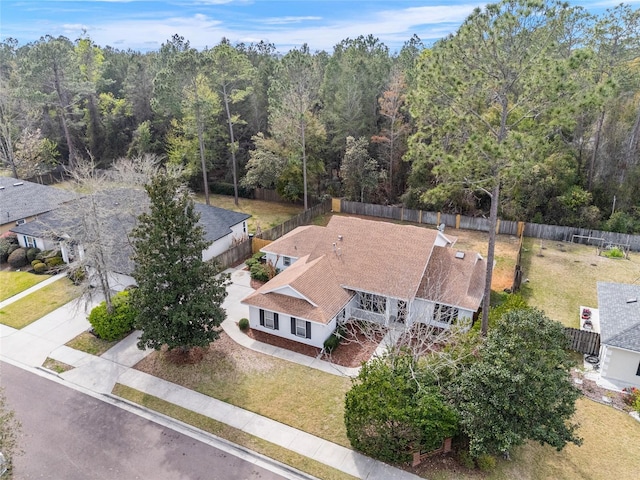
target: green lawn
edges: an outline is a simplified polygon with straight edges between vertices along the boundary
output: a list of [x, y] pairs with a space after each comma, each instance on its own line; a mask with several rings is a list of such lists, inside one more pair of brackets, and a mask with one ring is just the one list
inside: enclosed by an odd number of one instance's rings
[[167, 360], [164, 354], [155, 351], [139, 363], [136, 368], [169, 381], [286, 424], [338, 444], [349, 446], [343, 419], [344, 409], [344, 396], [351, 386], [351, 379], [326, 373], [240, 347], [224, 334], [214, 342], [202, 361], [198, 364], [177, 365]]
[[67, 278], [63, 278], [52, 283], [8, 305], [0, 311], [0, 323], [18, 329], [22, 328], [37, 320], [47, 314], [72, 300], [80, 295], [81, 289], [77, 287]]
[[83, 332], [70, 341], [66, 343], [66, 345], [77, 350], [93, 355], [100, 356], [118, 343], [118, 340], [112, 341], [108, 341], [98, 338], [89, 332]]
[[51, 277], [49, 275], [38, 275], [27, 272], [22, 272], [0, 271], [0, 301], [3, 301]]
[[541, 241], [537, 239], [526, 238], [524, 243], [523, 264], [524, 277], [529, 281], [523, 284], [522, 293], [530, 305], [543, 309], [549, 317], [571, 327], [579, 328], [579, 306], [583, 305], [597, 308], [597, 290], [596, 285], [598, 281], [605, 281], [625, 283], [632, 283], [640, 279], [640, 254], [632, 252], [629, 259], [613, 259], [597, 255], [595, 247], [586, 246], [563, 242]]
[[[248, 228], [250, 233], [255, 233], [258, 224], [263, 231], [274, 227], [284, 222], [297, 215], [303, 211], [303, 207], [291, 204], [261, 201], [243, 198], [239, 198], [239, 206], [234, 205], [234, 198], [230, 196], [211, 194], [210, 199], [211, 205], [221, 208], [241, 212], [252, 215], [248, 222]], [[201, 203], [205, 202], [203, 194], [198, 194], [195, 199]]]
[[158, 398], [120, 384], [116, 384], [113, 391], [114, 394], [181, 421], [267, 456], [324, 480], [356, 480], [354, 477], [304, 456], [291, 451], [207, 417], [188, 410]]

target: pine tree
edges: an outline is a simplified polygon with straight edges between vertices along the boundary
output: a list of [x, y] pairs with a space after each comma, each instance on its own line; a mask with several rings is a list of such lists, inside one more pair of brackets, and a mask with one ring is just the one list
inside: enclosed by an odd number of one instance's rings
[[204, 230], [198, 223], [199, 217], [188, 191], [177, 179], [160, 173], [145, 187], [151, 202], [150, 211], [139, 216], [137, 226], [132, 233], [136, 267], [133, 275], [139, 287], [133, 293], [133, 303], [138, 312], [137, 325], [143, 332], [137, 346], [142, 349], [148, 347], [158, 350], [165, 344], [169, 350], [179, 349], [184, 353], [196, 346], [205, 347], [219, 337], [219, 326], [227, 315], [221, 305], [226, 295], [227, 275], [218, 275], [219, 269], [214, 263], [202, 261], [202, 252], [211, 244], [204, 239]]

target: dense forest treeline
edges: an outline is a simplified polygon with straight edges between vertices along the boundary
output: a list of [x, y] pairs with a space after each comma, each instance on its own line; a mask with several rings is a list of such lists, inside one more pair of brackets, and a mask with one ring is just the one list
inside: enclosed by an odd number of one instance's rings
[[166, 163], [182, 166], [194, 187], [208, 192], [209, 183], [229, 182], [237, 192], [244, 187], [275, 188], [284, 197], [295, 201], [330, 194], [360, 201], [396, 204], [473, 215], [499, 214], [502, 218], [607, 229], [631, 233], [640, 229], [640, 11], [622, 4], [597, 16], [553, 1], [510, 0], [475, 11], [454, 34], [427, 48], [415, 35], [396, 54], [372, 35], [343, 40], [329, 52], [311, 52], [307, 45], [280, 55], [272, 43], [232, 44], [224, 39], [211, 49], [195, 50], [184, 37], [173, 36], [157, 51], [147, 53], [97, 46], [87, 35], [76, 40], [47, 36], [23, 46], [13, 38], [0, 43], [0, 162], [13, 175], [25, 179], [61, 164], [70, 167], [89, 157], [101, 168], [108, 168], [117, 158], [156, 155]]

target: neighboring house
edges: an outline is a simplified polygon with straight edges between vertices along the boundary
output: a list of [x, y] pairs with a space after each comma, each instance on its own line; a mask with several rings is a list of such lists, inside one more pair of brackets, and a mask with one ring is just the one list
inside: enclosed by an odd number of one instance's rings
[[[109, 272], [109, 284], [115, 290], [121, 290], [136, 283], [132, 276], [134, 265], [131, 256], [133, 252], [129, 237], [130, 232], [135, 226], [137, 217], [148, 208], [149, 200], [145, 191], [131, 189], [119, 189], [103, 192], [91, 199], [87, 197], [77, 199], [62, 207], [39, 216], [35, 221], [13, 227], [12, 231], [18, 235], [18, 239], [31, 239], [42, 250], [60, 249], [65, 263], [85, 259], [85, 252], [90, 248], [89, 243], [96, 242], [105, 254]], [[201, 215], [200, 222], [205, 231], [205, 239], [211, 243], [210, 247], [203, 252], [203, 260], [208, 260], [220, 254], [247, 237], [247, 220], [251, 215], [196, 203], [194, 208]], [[96, 211], [92, 218], [99, 217], [99, 227], [88, 222], [82, 211]], [[84, 261], [91, 266], [91, 260]], [[98, 231], [91, 235], [91, 230]]]
[[597, 287], [601, 342], [600, 358], [601, 372], [602, 377], [622, 387], [634, 386], [640, 389], [640, 285], [598, 282]]
[[61, 189], [17, 179], [10, 177], [0, 177], [0, 235], [19, 225], [29, 222], [39, 215], [50, 211], [62, 204], [73, 199], [74, 195], [70, 192]]
[[267, 258], [281, 273], [241, 301], [249, 307], [251, 328], [321, 348], [324, 342], [334, 331], [339, 323], [351, 318], [387, 325], [396, 322], [409, 326], [421, 321], [445, 329], [461, 319], [471, 319], [479, 308], [483, 297], [486, 268], [486, 262], [479, 254], [462, 252], [452, 248], [455, 241], [437, 230], [334, 215], [326, 227], [316, 226], [300, 227], [261, 249]]

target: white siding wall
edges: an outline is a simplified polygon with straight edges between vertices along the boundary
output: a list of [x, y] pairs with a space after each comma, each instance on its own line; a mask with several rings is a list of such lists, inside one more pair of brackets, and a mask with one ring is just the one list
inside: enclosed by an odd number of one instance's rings
[[203, 260], [206, 261], [221, 254], [235, 245], [233, 244], [234, 240], [239, 241], [246, 237], [246, 222], [241, 222], [231, 227], [232, 232], [229, 234], [215, 241], [207, 250], [203, 251]]
[[[43, 251], [48, 250], [56, 250], [59, 248], [57, 242], [47, 239], [36, 237], [29, 237], [34, 239], [36, 243], [36, 247]], [[16, 233], [19, 245], [24, 248], [32, 248], [26, 245], [25, 235], [21, 234], [17, 234]]]
[[636, 376], [640, 362], [640, 352], [636, 352], [606, 345], [603, 349], [603, 355], [601, 361], [601, 372], [602, 377], [613, 380], [626, 386], [634, 386], [640, 389], [640, 376]]
[[[287, 268], [288, 266], [285, 266], [283, 262], [284, 257], [282, 255], [278, 256], [272, 253], [266, 253], [266, 261], [271, 263], [275, 265], [276, 269], [283, 270]], [[290, 258], [290, 266], [299, 258], [295, 257], [287, 257]]]
[[336, 327], [336, 319], [334, 318], [329, 324], [325, 325], [314, 322], [310, 322], [311, 328], [311, 339], [299, 337], [291, 333], [291, 317], [285, 314], [279, 313], [279, 330], [274, 330], [260, 325], [260, 311], [257, 307], [249, 306], [249, 320], [251, 328], [257, 330], [281, 337], [285, 338], [316, 347], [323, 348], [324, 341], [332, 334]]

